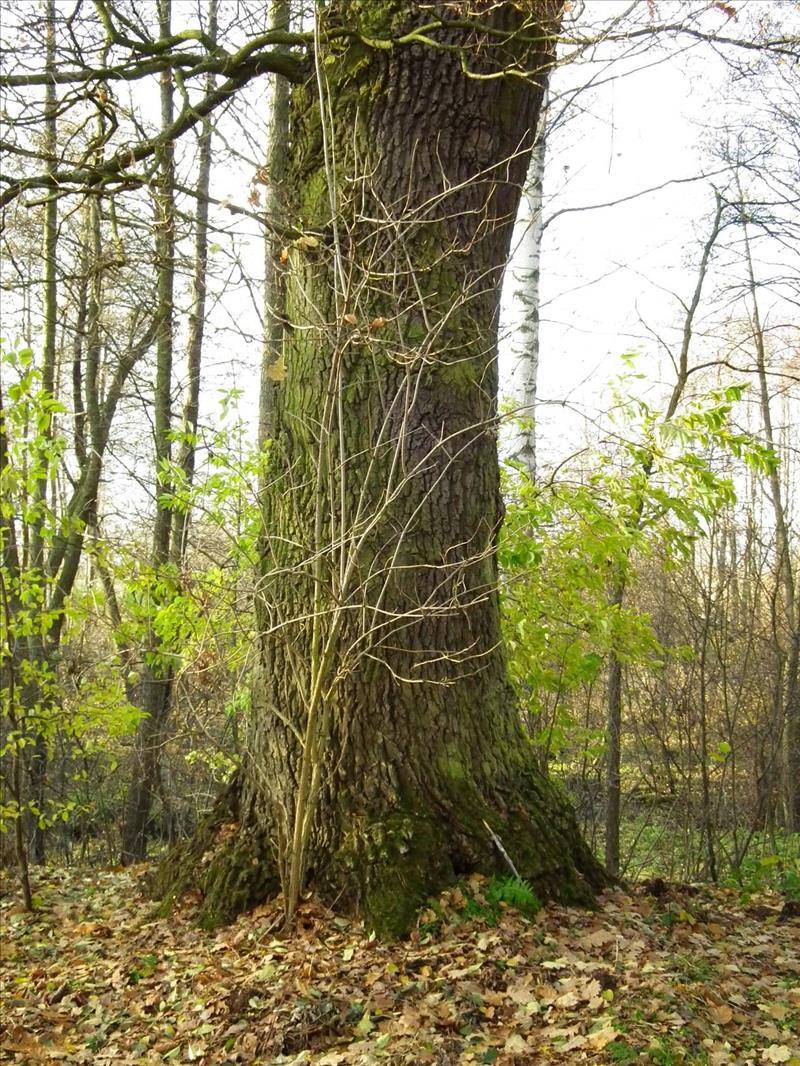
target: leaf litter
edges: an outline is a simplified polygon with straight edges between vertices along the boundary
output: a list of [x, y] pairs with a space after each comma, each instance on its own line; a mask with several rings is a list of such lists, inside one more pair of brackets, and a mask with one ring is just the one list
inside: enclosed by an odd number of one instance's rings
[[196, 925], [196, 903], [188, 898], [166, 919], [141, 892], [145, 866], [119, 871], [50, 870], [39, 876], [37, 913], [23, 914], [7, 879], [2, 904], [3, 948], [1, 1061], [17, 1063], [78, 1063], [319, 1064], [452, 1064], [623, 1063], [800, 1066], [800, 919], [781, 910], [780, 897], [763, 894], [746, 904], [728, 890], [661, 884], [656, 897], [643, 887], [605, 893], [594, 912], [549, 905], [531, 919], [504, 905], [493, 914], [470, 911], [467, 900], [484, 900], [485, 882], [478, 878], [445, 893], [422, 916], [408, 940], [385, 943], [311, 899], [303, 903], [292, 935], [280, 934], [280, 901], [261, 906], [224, 929], [207, 933]]

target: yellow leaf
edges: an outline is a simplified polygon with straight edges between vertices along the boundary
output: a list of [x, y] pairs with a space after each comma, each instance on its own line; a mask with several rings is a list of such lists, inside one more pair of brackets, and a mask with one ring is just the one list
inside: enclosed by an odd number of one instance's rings
[[368, 1036], [375, 1027], [375, 1025], [370, 1016], [369, 1011], [366, 1011], [354, 1029], [362, 1038]]
[[555, 1006], [562, 1009], [567, 1009], [576, 1006], [580, 1001], [580, 997], [573, 991], [567, 991], [567, 992], [557, 997], [555, 1001]]
[[348, 324], [352, 326], [357, 326], [358, 322], [356, 315], [351, 312], [344, 315], [343, 317], [343, 321]]
[[792, 1057], [792, 1053], [789, 1047], [785, 1045], [771, 1044], [770, 1046], [762, 1050], [761, 1055], [763, 1061], [771, 1063], [788, 1063]]
[[578, 1049], [586, 1044], [586, 1037], [580, 1034], [575, 1034], [567, 1040], [567, 1041], [561, 1048], [562, 1054], [566, 1052]]
[[507, 1037], [503, 1050], [509, 1054], [526, 1054], [530, 1049], [528, 1043], [519, 1033], [512, 1033]]
[[727, 1025], [733, 1018], [733, 1010], [726, 1004], [722, 1004], [717, 1006], [712, 1007], [709, 1013], [713, 1021], [720, 1025]]
[[280, 358], [266, 368], [266, 375], [268, 379], [276, 383], [282, 382], [286, 378], [287, 372], [285, 360], [282, 355]]
[[602, 1050], [610, 1043], [615, 1040], [619, 1033], [612, 1027], [606, 1027], [588, 1035], [587, 1042], [593, 1050]]
[[784, 1021], [787, 1017], [789, 1013], [789, 1009], [783, 1005], [778, 1003], [770, 1003], [767, 1008], [767, 1012], [772, 1019], [778, 1021]]
[[613, 943], [616, 938], [616, 934], [607, 929], [601, 928], [591, 932], [582, 938], [583, 945], [591, 947], [601, 947]]

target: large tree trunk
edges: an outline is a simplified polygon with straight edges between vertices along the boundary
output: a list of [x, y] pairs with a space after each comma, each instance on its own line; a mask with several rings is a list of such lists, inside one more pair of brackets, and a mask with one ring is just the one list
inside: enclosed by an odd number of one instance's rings
[[[263, 571], [258, 596], [260, 651], [253, 696], [253, 727], [234, 812], [239, 829], [216, 834], [219, 847], [203, 851], [207, 920], [227, 917], [281, 882], [290, 915], [300, 890], [308, 884], [386, 933], [406, 930], [425, 896], [469, 871], [509, 871], [508, 861], [543, 894], [587, 900], [604, 875], [581, 840], [568, 802], [537, 770], [507, 681], [500, 639], [495, 542], [502, 515], [496, 441], [496, 343], [500, 283], [539, 109], [556, 3], [537, 5], [541, 21], [516, 35], [520, 16], [510, 5], [478, 5], [495, 35], [452, 27], [426, 31], [443, 48], [420, 42], [373, 48], [365, 40], [405, 33], [436, 16], [391, 0], [362, 27], [363, 38], [317, 48], [317, 77], [294, 96], [289, 185], [301, 231], [288, 252], [286, 376], [277, 390], [264, 507]], [[466, 76], [461, 62], [474, 74], [491, 75], [513, 66], [537, 72], [535, 78]], [[358, 21], [344, 2], [335, 9], [344, 26]]]

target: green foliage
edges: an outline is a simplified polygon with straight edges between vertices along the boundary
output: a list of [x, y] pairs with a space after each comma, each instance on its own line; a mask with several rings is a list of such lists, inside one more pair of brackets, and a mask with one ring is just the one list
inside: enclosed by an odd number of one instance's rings
[[184, 471], [177, 461], [165, 462], [162, 466], [161, 475], [163, 483], [171, 488], [160, 496], [160, 503], [172, 510], [193, 515], [207, 526], [219, 531], [226, 539], [228, 551], [239, 566], [255, 566], [258, 562], [258, 539], [262, 527], [260, 510], [257, 503], [258, 485], [266, 459], [266, 452], [260, 452], [247, 441], [246, 430], [235, 409], [238, 391], [232, 390], [221, 397], [221, 425], [206, 442], [181, 431], [172, 433], [173, 442], [192, 441], [197, 448], [206, 452], [206, 463], [189, 485]]
[[223, 648], [228, 670], [241, 670], [252, 639], [252, 611], [242, 588], [249, 592], [252, 573], [258, 558], [257, 544], [262, 519], [257, 504], [257, 487], [264, 457], [245, 442], [245, 428], [235, 413], [236, 391], [222, 397], [222, 425], [207, 442], [180, 430], [172, 434], [173, 443], [191, 443], [204, 458], [190, 485], [179, 461], [163, 462], [160, 474], [162, 483], [170, 488], [159, 497], [161, 505], [178, 514], [191, 516], [195, 541], [207, 546], [202, 560], [187, 558], [180, 567], [172, 562], [155, 569], [124, 553], [114, 560], [114, 568], [124, 587], [121, 599], [123, 621], [115, 636], [119, 645], [137, 653], [157, 676], [170, 672], [174, 677]]
[[117, 639], [121, 646], [140, 648], [144, 659], [156, 676], [163, 676], [169, 668], [175, 669], [179, 667], [182, 654], [202, 624], [202, 615], [197, 598], [187, 589], [177, 565], [169, 564], [156, 569], [142, 563], [130, 567], [121, 600], [123, 620], [117, 631]]
[[[249, 658], [254, 641], [254, 577], [262, 519], [256, 496], [264, 458], [253, 447], [235, 410], [236, 392], [224, 394], [216, 430], [209, 436], [178, 431], [172, 434], [174, 461], [162, 463], [160, 505], [174, 514], [173, 541], [180, 526], [185, 524], [185, 539], [181, 546], [173, 543], [170, 560], [156, 567], [147, 561], [147, 545], [131, 539], [121, 548], [105, 544], [98, 547], [115, 588], [121, 618], [113, 630], [113, 639], [124, 662], [127, 685], [132, 691], [145, 677], [171, 678], [173, 731], [165, 738], [169, 747], [165, 753], [186, 797], [173, 803], [169, 814], [190, 822], [196, 814], [188, 798], [205, 795], [214, 786], [228, 781], [237, 767], [238, 719], [250, 711]], [[181, 461], [182, 446], [190, 444], [195, 450], [196, 469], [190, 483]]]
[[[60, 464], [64, 448], [64, 440], [52, 431], [55, 417], [64, 410], [42, 387], [41, 374], [34, 364], [31, 349], [23, 349], [18, 352], [0, 350], [0, 363], [4, 378], [10, 374], [13, 382], [5, 388], [1, 415], [4, 454], [0, 477], [0, 565], [3, 584], [2, 647], [4, 656], [30, 638], [44, 639], [61, 615], [49, 608], [48, 577], [44, 564], [44, 549], [51, 544], [55, 535], [66, 533], [48, 498], [48, 489]], [[38, 664], [27, 660], [18, 663], [22, 685], [32, 684]]]
[[[3, 722], [0, 762], [8, 789], [0, 811], [0, 831], [7, 831], [15, 820], [27, 814], [43, 828], [66, 822], [85, 808], [80, 791], [86, 764], [102, 753], [109, 737], [129, 733], [136, 727], [136, 712], [126, 703], [117, 671], [109, 669], [83, 679], [80, 689], [67, 694], [59, 666], [60, 650], [71, 633], [85, 629], [92, 609], [87, 596], [57, 597], [58, 577], [45, 562], [57, 542], [82, 529], [74, 517], [60, 513], [54, 504], [52, 486], [64, 460], [65, 439], [58, 431], [57, 418], [64, 409], [42, 386], [42, 378], [30, 349], [0, 352], [5, 387], [2, 408], [3, 462], [0, 471], [0, 585], [3, 593], [0, 614], [0, 662], [3, 672], [0, 705]], [[63, 753], [65, 764], [62, 793], [41, 798], [26, 793], [20, 767], [52, 754], [57, 745]]]
[[609, 588], [614, 572], [627, 565], [628, 554], [642, 535], [632, 535], [595, 485], [566, 484], [537, 487], [514, 470], [506, 471], [505, 488], [509, 503], [499, 549], [504, 634], [509, 654], [510, 675], [520, 697], [532, 738], [550, 755], [556, 758], [567, 744], [575, 743], [591, 751], [599, 748], [600, 734], [583, 728], [570, 713], [569, 694], [596, 681], [608, 653], [613, 650], [625, 661], [651, 661], [656, 665], [664, 655], [647, 618], [610, 602]]
[[511, 907], [530, 919], [535, 916], [541, 908], [541, 904], [531, 886], [526, 880], [510, 876], [495, 876], [491, 878], [485, 891], [479, 891], [468, 886], [463, 890], [464, 896], [463, 915], [468, 919], [479, 919], [492, 926], [496, 925], [502, 914], [504, 907]]
[[[58, 517], [38, 490], [42, 484], [50, 481], [60, 464], [65, 444], [61, 436], [52, 432], [54, 420], [65, 409], [43, 388], [41, 373], [35, 365], [33, 352], [26, 348], [16, 351], [0, 349], [0, 362], [4, 378], [11, 374], [12, 382], [6, 386], [1, 415], [7, 450], [6, 460], [0, 473], [0, 514], [6, 523], [40, 527], [52, 536], [59, 528]], [[10, 533], [4, 530], [3, 537]]]
[[213, 781], [220, 785], [229, 782], [238, 766], [238, 760], [221, 751], [192, 750], [185, 756], [187, 764], [191, 765], [202, 764], [207, 768]]
[[499, 910], [502, 903], [512, 907], [527, 917], [534, 917], [542, 907], [540, 902], [528, 881], [514, 876], [499, 877], [495, 875], [490, 882], [487, 893], [487, 900], [490, 906]]
[[[565, 467], [560, 481], [535, 486], [516, 462], [505, 466], [503, 488], [508, 508], [499, 546], [504, 637], [509, 654], [509, 668], [533, 741], [543, 748], [543, 759], [556, 759], [571, 746], [595, 758], [602, 749], [602, 735], [574, 719], [570, 696], [595, 684], [608, 655], [613, 652], [621, 661], [658, 672], [669, 657], [684, 657], [687, 649], [662, 647], [648, 615], [619, 602], [619, 592], [634, 583], [642, 560], [653, 556], [668, 569], [689, 556], [694, 542], [705, 535], [714, 516], [736, 500], [733, 481], [719, 472], [716, 455], [729, 454], [763, 472], [775, 467], [774, 453], [748, 436], [729, 429], [733, 407], [741, 398], [745, 387], [733, 385], [698, 398], [669, 420], [631, 393], [639, 376], [631, 371], [620, 378], [615, 389], [616, 408], [612, 420], [614, 446], [583, 456], [581, 468]], [[629, 353], [623, 359], [632, 369], [636, 356]]]
[[58, 517], [49, 504], [47, 491], [63, 454], [64, 441], [52, 432], [54, 418], [63, 410], [44, 389], [31, 349], [0, 352], [3, 378], [12, 377], [11, 385], [6, 385], [2, 408], [3, 461], [0, 470], [0, 588], [3, 594], [0, 615], [0, 666], [3, 682], [0, 691], [0, 710], [3, 722], [0, 762], [7, 787], [0, 811], [0, 831], [7, 831], [13, 821], [28, 813], [41, 827], [69, 815], [69, 805], [48, 811], [33, 797], [23, 795], [16, 769], [27, 760], [38, 743], [51, 741], [58, 726], [57, 679], [44, 653], [45, 640], [63, 613], [49, 607], [49, 581], [44, 565], [44, 552], [60, 529]]
[[154, 975], [158, 967], [160, 961], [157, 955], [151, 954], [138, 959], [133, 967], [129, 970], [128, 977], [128, 983], [132, 985], [138, 984], [142, 980], [148, 979]]
[[[769, 890], [780, 892], [789, 900], [800, 899], [800, 841], [795, 834], [780, 830], [739, 833], [734, 827], [726, 829], [718, 826], [716, 834], [721, 883], [727, 887], [736, 889], [744, 903], [758, 892]], [[660, 876], [673, 880], [699, 879], [703, 873], [704, 837], [699, 827], [687, 828], [673, 808], [669, 807], [623, 819], [621, 827], [621, 852], [627, 859], [626, 867], [630, 876], [639, 880]], [[738, 866], [734, 865], [734, 857], [745, 844], [747, 849]]]
[[624, 1040], [617, 1039], [606, 1046], [605, 1050], [610, 1062], [622, 1064], [624, 1066], [639, 1059], [639, 1051]]
[[732, 869], [725, 882], [738, 890], [742, 901], [746, 902], [755, 894], [769, 889], [780, 892], [787, 900], [800, 903], [800, 842], [796, 835], [784, 833], [776, 836], [773, 842], [773, 850], [760, 854], [749, 852], [736, 868]]
[[438, 937], [447, 925], [473, 921], [477, 921], [493, 927], [497, 925], [506, 909], [511, 908], [527, 918], [533, 918], [541, 909], [541, 904], [528, 881], [511, 876], [494, 876], [487, 882], [481, 878], [472, 878], [454, 888], [443, 893], [439, 899], [429, 899], [426, 907], [419, 916], [418, 927], [420, 934], [426, 937]]

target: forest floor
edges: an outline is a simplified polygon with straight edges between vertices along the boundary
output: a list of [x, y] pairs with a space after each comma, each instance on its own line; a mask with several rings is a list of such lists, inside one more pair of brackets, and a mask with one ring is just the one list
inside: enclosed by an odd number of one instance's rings
[[77, 1063], [320, 1064], [605, 1063], [800, 1064], [800, 918], [776, 896], [760, 895], [743, 904], [734, 892], [658, 884], [605, 894], [594, 913], [550, 905], [530, 919], [503, 905], [494, 915], [480, 911], [485, 884], [479, 880], [445, 894], [408, 941], [383, 943], [311, 901], [303, 905], [295, 933], [282, 936], [278, 906], [266, 905], [213, 934], [198, 929], [190, 900], [164, 920], [141, 893], [142, 867], [124, 871], [51, 870], [36, 877], [37, 912], [22, 914], [11, 882], [6, 881], [2, 907], [4, 1031], [0, 1039], [0, 1061], [22, 1063]]

